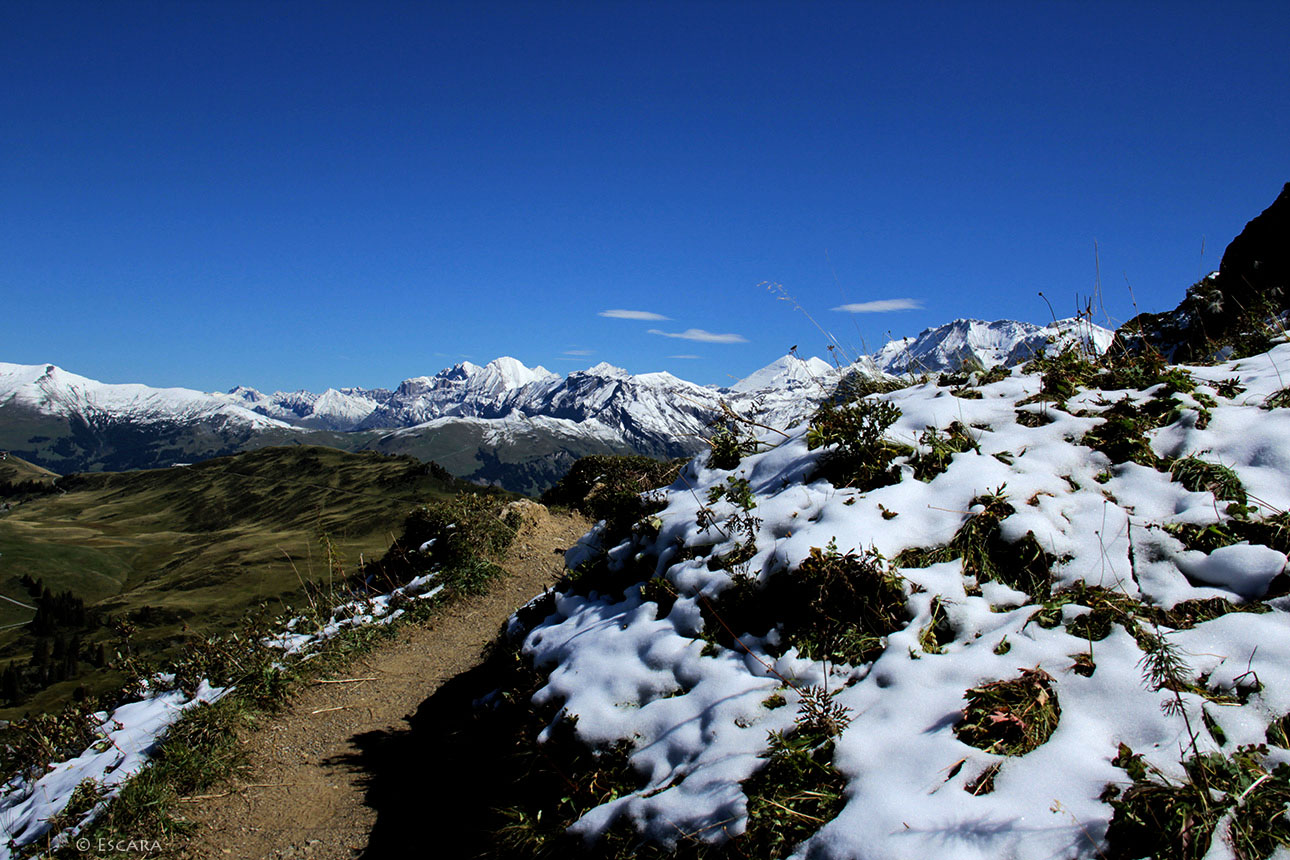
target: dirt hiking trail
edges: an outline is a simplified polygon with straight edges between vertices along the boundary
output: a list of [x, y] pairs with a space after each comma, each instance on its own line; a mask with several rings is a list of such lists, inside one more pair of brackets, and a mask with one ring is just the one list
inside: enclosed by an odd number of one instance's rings
[[[458, 600], [423, 625], [406, 625], [395, 639], [358, 659], [344, 673], [349, 682], [304, 684], [281, 713], [266, 719], [242, 741], [250, 765], [235, 779], [181, 805], [180, 813], [196, 824], [195, 833], [171, 852], [187, 860], [294, 860], [349, 860], [362, 856], [465, 857], [474, 852], [454, 849], [453, 832], [442, 832], [440, 809], [453, 806], [450, 795], [459, 776], [409, 747], [426, 739], [413, 737], [409, 727], [417, 713], [448, 682], [478, 666], [486, 649], [509, 614], [553, 583], [563, 573], [563, 552], [591, 527], [582, 515], [551, 511], [534, 503], [521, 503], [525, 521], [501, 566], [507, 574], [494, 582], [487, 596]], [[404, 771], [412, 760], [428, 766], [399, 776], [397, 791], [382, 790], [380, 769], [391, 764]], [[469, 708], [469, 702], [454, 696], [453, 708]], [[376, 840], [376, 833], [398, 836]]]

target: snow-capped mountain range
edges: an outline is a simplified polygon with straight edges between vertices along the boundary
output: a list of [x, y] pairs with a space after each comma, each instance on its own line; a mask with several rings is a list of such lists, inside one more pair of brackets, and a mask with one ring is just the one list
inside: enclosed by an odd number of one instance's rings
[[[1067, 320], [1044, 327], [1013, 321], [959, 320], [896, 342], [839, 370], [821, 359], [786, 355], [729, 387], [700, 386], [664, 372], [634, 374], [605, 363], [564, 376], [503, 356], [481, 367], [466, 361], [431, 376], [407, 378], [395, 389], [332, 388], [320, 393], [304, 391], [265, 393], [240, 385], [226, 394], [101, 383], [52, 366], [0, 364], [0, 444], [33, 461], [60, 471], [90, 468], [140, 468], [214, 456], [264, 444], [279, 444], [316, 431], [331, 431], [327, 444], [340, 444], [334, 434], [361, 434], [360, 447], [426, 453], [411, 440], [451, 431], [468, 436], [458, 446], [488, 452], [507, 445], [529, 447], [540, 436], [567, 460], [582, 453], [635, 451], [656, 456], [686, 456], [699, 450], [724, 404], [738, 413], [769, 426], [790, 427], [805, 419], [844, 373], [866, 375], [951, 370], [970, 364], [988, 367], [1020, 363], [1048, 346], [1078, 344], [1098, 353], [1110, 342], [1112, 332], [1082, 321]], [[136, 436], [161, 427], [173, 437], [181, 427], [197, 427], [219, 438], [196, 445], [188, 438], [138, 454], [138, 438], [125, 445], [132, 451], [102, 462], [72, 455], [56, 458], [24, 443], [51, 435], [44, 431], [29, 438], [3, 430], [19, 415], [66, 420], [72, 436], [129, 430]], [[455, 471], [482, 480], [506, 480], [469, 471], [485, 453], [460, 460]]]
[[[663, 432], [674, 432], [679, 425], [690, 433], [689, 421], [675, 414], [693, 411], [673, 401], [680, 400], [706, 413], [717, 407], [717, 397], [764, 415], [768, 410], [765, 401], [777, 393], [824, 388], [838, 379], [840, 370], [822, 359], [786, 355], [729, 387], [699, 386], [664, 372], [633, 375], [604, 362], [564, 378], [542, 367], [529, 368], [513, 358], [501, 357], [482, 367], [466, 361], [433, 375], [406, 379], [396, 390], [347, 388], [329, 389], [321, 394], [304, 391], [265, 393], [238, 386], [226, 396], [260, 414], [298, 426], [336, 430], [404, 428], [447, 417], [502, 418], [517, 413], [527, 416], [541, 415], [575, 421], [597, 420], [645, 428], [664, 419]], [[844, 370], [867, 375], [951, 371], [973, 363], [986, 368], [1021, 364], [1048, 347], [1077, 345], [1097, 355], [1107, 348], [1114, 332], [1083, 320], [1067, 319], [1045, 326], [1016, 321], [957, 320], [910, 337], [891, 341], [872, 356], [863, 356]], [[777, 418], [787, 417], [781, 404], [768, 408]], [[661, 395], [670, 402], [665, 406], [654, 401]]]

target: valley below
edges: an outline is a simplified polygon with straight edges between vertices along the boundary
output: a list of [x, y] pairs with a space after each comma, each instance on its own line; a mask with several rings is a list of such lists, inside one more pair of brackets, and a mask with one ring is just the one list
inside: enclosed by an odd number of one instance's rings
[[[58, 707], [72, 696], [98, 694], [121, 684], [120, 663], [126, 656], [164, 663], [187, 643], [237, 630], [250, 615], [270, 616], [307, 602], [306, 585], [329, 596], [348, 587], [347, 576], [386, 552], [414, 507], [453, 497], [472, 486], [414, 458], [350, 453], [314, 445], [264, 449], [187, 466], [118, 473], [85, 473], [60, 478], [56, 489], [18, 495], [0, 517], [0, 592], [12, 598], [0, 604], [0, 660], [13, 680], [0, 711], [0, 719]], [[62, 612], [37, 631], [32, 628], [33, 607], [57, 605], [61, 595], [74, 612]], [[24, 472], [48, 477], [48, 472], [24, 464]]]

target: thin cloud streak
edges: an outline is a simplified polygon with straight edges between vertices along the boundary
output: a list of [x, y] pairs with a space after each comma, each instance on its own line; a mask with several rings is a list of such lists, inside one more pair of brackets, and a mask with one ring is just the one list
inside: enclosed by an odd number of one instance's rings
[[568, 356], [591, 356], [595, 351], [583, 349], [574, 349], [572, 350], [566, 350], [561, 354]]
[[721, 334], [711, 333], [701, 329], [690, 328], [682, 332], [667, 332], [656, 329], [650, 329], [647, 333], [668, 337], [700, 342], [729, 344], [738, 343], [748, 343], [747, 339], [737, 334]]
[[647, 311], [616, 309], [611, 309], [598, 312], [599, 316], [610, 318], [651, 321], [668, 321], [672, 318], [663, 315]]
[[671, 355], [667, 357], [670, 359], [695, 360], [703, 358], [698, 355], [682, 354], [680, 355]]
[[831, 310], [852, 313], [873, 313], [922, 309], [923, 305], [921, 301], [908, 298], [899, 298], [847, 304], [832, 308]]

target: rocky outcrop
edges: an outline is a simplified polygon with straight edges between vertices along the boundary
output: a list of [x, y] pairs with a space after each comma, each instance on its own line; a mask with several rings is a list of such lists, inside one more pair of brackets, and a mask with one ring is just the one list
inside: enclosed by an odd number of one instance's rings
[[1224, 251], [1219, 270], [1191, 286], [1182, 302], [1172, 312], [1140, 314], [1118, 329], [1112, 352], [1121, 350], [1134, 353], [1153, 346], [1170, 361], [1202, 361], [1226, 349], [1226, 354], [1239, 355], [1261, 352], [1270, 346], [1267, 320], [1284, 314], [1290, 305], [1290, 183], [1286, 184], [1274, 202], [1248, 224]]

